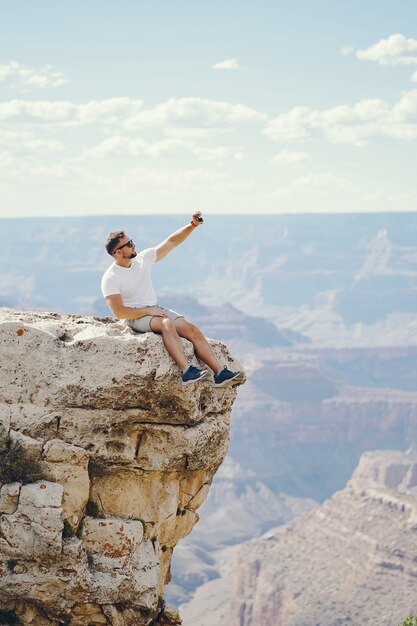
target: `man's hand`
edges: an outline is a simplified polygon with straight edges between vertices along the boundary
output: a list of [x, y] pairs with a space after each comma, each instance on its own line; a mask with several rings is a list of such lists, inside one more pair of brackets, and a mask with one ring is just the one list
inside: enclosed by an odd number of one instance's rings
[[153, 307], [149, 309], [149, 315], [161, 317], [168, 317], [168, 316], [164, 310], [164, 309], [157, 307], [153, 308]]
[[201, 211], [196, 211], [192, 216], [192, 223], [196, 226], [202, 225], [203, 221], [202, 215]]

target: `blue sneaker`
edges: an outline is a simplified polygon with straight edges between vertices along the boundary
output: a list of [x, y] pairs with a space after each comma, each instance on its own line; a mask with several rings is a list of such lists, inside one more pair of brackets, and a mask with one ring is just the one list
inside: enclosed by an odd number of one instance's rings
[[210, 376], [209, 372], [206, 370], [201, 370], [191, 365], [182, 373], [182, 386], [188, 385], [193, 383], [199, 381], [203, 380]]
[[214, 387], [218, 388], [222, 388], [232, 386], [243, 383], [245, 381], [245, 377], [244, 372], [235, 372], [228, 370], [226, 365], [218, 374], [214, 375]]

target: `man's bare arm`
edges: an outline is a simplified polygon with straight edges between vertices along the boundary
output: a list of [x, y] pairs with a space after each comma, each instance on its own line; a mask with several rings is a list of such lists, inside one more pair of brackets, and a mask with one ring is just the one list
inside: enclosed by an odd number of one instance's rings
[[165, 240], [156, 246], [156, 261], [160, 261], [164, 257], [187, 238], [196, 227], [203, 222], [198, 220], [201, 216], [201, 212], [199, 211], [194, 213], [192, 217], [192, 222], [193, 223], [188, 224], [172, 234]]
[[135, 319], [144, 317], [149, 315], [156, 316], [167, 317], [166, 313], [162, 309], [155, 307], [151, 308], [139, 308], [125, 307], [122, 298], [120, 294], [106, 296], [106, 302], [116, 317], [120, 319]]

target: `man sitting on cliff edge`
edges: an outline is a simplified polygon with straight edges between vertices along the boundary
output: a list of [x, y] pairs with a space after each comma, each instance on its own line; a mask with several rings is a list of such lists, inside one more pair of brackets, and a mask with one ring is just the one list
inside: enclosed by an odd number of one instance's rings
[[139, 333], [150, 332], [161, 334], [166, 348], [181, 370], [182, 384], [187, 385], [210, 377], [209, 372], [189, 365], [185, 356], [181, 336], [192, 342], [197, 356], [214, 371], [214, 387], [221, 388], [235, 385], [244, 381], [244, 373], [231, 371], [221, 365], [204, 335], [197, 327], [186, 320], [184, 316], [170, 309], [159, 307], [151, 278], [152, 267], [155, 262], [159, 261], [180, 244], [199, 226], [203, 223], [201, 212], [195, 212], [192, 217], [191, 222], [174, 233], [155, 247], [148, 248], [137, 253], [134, 242], [123, 231], [111, 232], [105, 243], [106, 250], [114, 260], [102, 277], [101, 285], [102, 293], [114, 315], [120, 319], [124, 319], [131, 328]]

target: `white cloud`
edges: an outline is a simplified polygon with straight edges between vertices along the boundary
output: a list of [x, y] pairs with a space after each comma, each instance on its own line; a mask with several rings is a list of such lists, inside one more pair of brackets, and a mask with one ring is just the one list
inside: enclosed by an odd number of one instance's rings
[[45, 161], [34, 162], [18, 158], [13, 160], [13, 166], [7, 171], [0, 170], [0, 179], [4, 179], [9, 186], [20, 192], [36, 195], [40, 187], [58, 187], [63, 180], [68, 184], [68, 189], [77, 187], [86, 183], [94, 185], [102, 181], [84, 167], [77, 164], [72, 163], [67, 160], [56, 160], [49, 163]]
[[168, 127], [164, 128], [164, 133], [169, 136], [178, 138], [199, 140], [206, 139], [219, 135], [223, 135], [232, 132], [233, 128], [229, 127], [218, 127], [214, 126], [206, 127], [183, 127]]
[[230, 159], [239, 161], [245, 158], [246, 154], [245, 150], [241, 148], [235, 149], [225, 146], [212, 147], [214, 148], [206, 147], [194, 147], [192, 151], [196, 156], [202, 160], [206, 161], [215, 162], [222, 162]]
[[91, 101], [80, 105], [69, 101], [38, 100], [12, 100], [0, 103], [0, 120], [33, 118], [44, 122], [64, 124], [70, 126], [78, 126], [97, 123], [112, 124], [119, 122], [128, 116], [135, 115], [142, 106], [142, 101], [131, 99], [127, 97], [116, 97], [105, 100]]
[[118, 135], [107, 139], [95, 146], [86, 150], [84, 155], [95, 158], [105, 158], [115, 156], [127, 156], [136, 157], [142, 155], [157, 157], [177, 151], [178, 149], [186, 147], [187, 144], [180, 140], [172, 139], [168, 139], [151, 143], [147, 142], [140, 138], [133, 139], [129, 137]]
[[124, 176], [112, 181], [109, 191], [118, 197], [122, 194], [133, 194], [137, 201], [140, 197], [159, 198], [167, 198], [170, 203], [173, 196], [183, 198], [186, 189], [188, 197], [196, 196], [205, 198], [209, 195], [219, 193], [223, 194], [231, 192], [234, 198], [237, 192], [246, 193], [254, 188], [254, 182], [250, 180], [240, 181], [230, 180], [223, 171], [217, 171], [205, 168], [173, 168], [140, 167], [129, 170]]
[[22, 118], [27, 117], [40, 119], [44, 121], [53, 122], [64, 121], [75, 115], [77, 106], [70, 102], [62, 101], [28, 101], [16, 99], [0, 103], [0, 119], [5, 120], [13, 118]]
[[295, 187], [303, 187], [325, 192], [334, 191], [354, 191], [356, 188], [352, 182], [346, 179], [335, 176], [331, 174], [313, 172], [308, 174], [293, 181], [291, 185]]
[[137, 157], [142, 155], [157, 158], [168, 154], [190, 153], [202, 160], [216, 162], [221, 162], [227, 159], [242, 160], [245, 155], [245, 151], [241, 148], [234, 149], [227, 146], [207, 147], [203, 147], [193, 141], [180, 138], [172, 138], [154, 142], [148, 142], [140, 138], [134, 138], [118, 135], [107, 139], [95, 146], [85, 150], [83, 157], [102, 158], [121, 156]]
[[298, 164], [306, 160], [309, 156], [306, 152], [286, 151], [285, 150], [276, 154], [272, 159], [272, 163], [280, 167], [291, 166]]
[[13, 152], [23, 154], [32, 153], [35, 155], [51, 153], [55, 153], [64, 150], [64, 144], [56, 140], [50, 139], [38, 139], [34, 137], [30, 138], [20, 140], [18, 144], [12, 147]]
[[324, 213], [348, 213], [381, 212], [416, 211], [415, 194], [406, 192], [392, 193], [386, 189], [382, 189], [383, 183], [382, 179], [378, 184], [378, 190], [372, 188], [372, 183], [364, 185], [361, 181], [340, 176], [336, 173], [313, 171], [304, 176], [285, 181], [276, 188], [266, 188], [257, 192], [259, 197], [264, 197], [264, 207], [270, 207], [283, 212]]
[[77, 181], [79, 182], [80, 178], [80, 174], [79, 170], [76, 171], [70, 167], [68, 163], [58, 163], [54, 165], [39, 165], [28, 168], [28, 173], [33, 176], [33, 178], [36, 182], [40, 182], [42, 179], [48, 181], [55, 183], [55, 182], [65, 180], [70, 181], [76, 172]]
[[263, 132], [272, 139], [278, 141], [286, 141], [306, 139], [313, 137], [324, 137], [333, 142], [351, 144], [359, 146], [365, 144], [373, 137], [385, 137], [408, 140], [417, 138], [417, 90], [412, 90], [403, 94], [399, 101], [393, 105], [378, 99], [363, 100], [352, 106], [343, 105], [320, 111], [314, 110], [307, 107], [296, 107], [287, 113], [281, 114], [267, 124]]
[[143, 101], [124, 97], [116, 97], [103, 100], [98, 100], [80, 104], [68, 101], [50, 100], [28, 100], [16, 99], [0, 103], [0, 120], [26, 121], [31, 118], [39, 121], [58, 124], [69, 127], [97, 124], [118, 124], [128, 130], [162, 127], [165, 133], [169, 128], [180, 127], [183, 134], [212, 135], [227, 132], [227, 127], [239, 124], [262, 122], [267, 119], [267, 115], [250, 107], [240, 104], [197, 98], [172, 98], [150, 109], [143, 110]]
[[417, 82], [417, 69], [412, 75], [410, 79], [411, 82]]
[[212, 66], [213, 69], [222, 70], [237, 70], [242, 69], [238, 62], [237, 58], [231, 58], [218, 62]]
[[394, 34], [386, 39], [383, 39], [366, 49], [357, 51], [356, 56], [360, 59], [374, 61], [382, 65], [389, 66], [402, 65], [417, 64], [417, 39], [408, 38], [401, 34]]
[[172, 98], [151, 109], [140, 111], [126, 119], [124, 126], [129, 130], [147, 127], [162, 126], [173, 124], [196, 124], [200, 126], [215, 124], [236, 124], [263, 121], [268, 118], [265, 114], [245, 105], [213, 100], [204, 99], [196, 97]]
[[136, 112], [142, 107], [143, 103], [141, 100], [136, 100], [126, 97], [115, 97], [105, 100], [91, 101], [77, 106], [77, 121], [83, 124], [93, 124], [99, 122], [112, 124], [118, 122], [126, 116]]
[[122, 181], [122, 186], [126, 189], [139, 188], [142, 192], [148, 190], [161, 195], [166, 195], [168, 191], [183, 193], [185, 189], [207, 189], [207, 186], [216, 186], [225, 179], [225, 174], [204, 169], [181, 169], [181, 170], [165, 168], [134, 168], [128, 172]]
[[55, 139], [49, 138], [39, 138], [29, 131], [21, 132], [11, 131], [4, 129], [0, 129], [0, 165], [3, 167], [13, 164], [21, 163], [23, 159], [28, 160], [35, 158], [37, 160], [46, 155], [64, 151], [65, 147], [63, 143]]
[[353, 52], [354, 48], [352, 45], [346, 45], [341, 48], [341, 53], [343, 56], [347, 56], [348, 55], [352, 52]]
[[365, 210], [370, 212], [393, 211], [416, 211], [415, 196], [409, 192], [392, 193], [386, 190], [367, 188], [357, 181], [326, 172], [311, 172], [306, 175], [292, 180], [267, 194], [270, 198], [285, 202], [285, 207], [289, 210], [308, 212], [338, 212], [357, 212], [361, 213]]
[[33, 69], [12, 60], [4, 64], [0, 64], [0, 82], [9, 82], [13, 88], [17, 88], [25, 91], [34, 88], [57, 87], [67, 83], [68, 81], [61, 72], [54, 70], [52, 66], [48, 65], [38, 70]]

